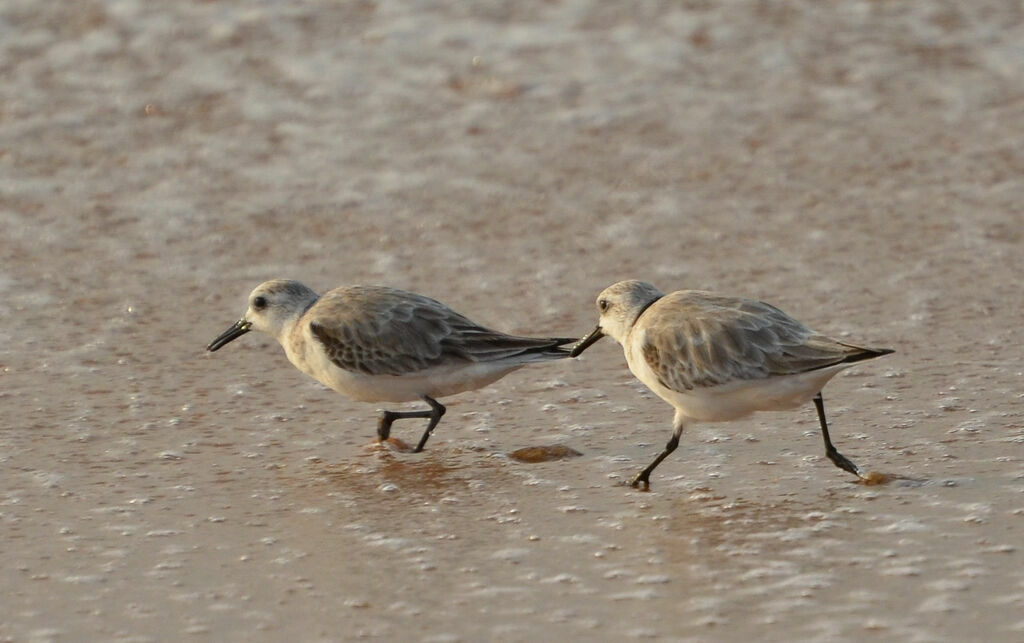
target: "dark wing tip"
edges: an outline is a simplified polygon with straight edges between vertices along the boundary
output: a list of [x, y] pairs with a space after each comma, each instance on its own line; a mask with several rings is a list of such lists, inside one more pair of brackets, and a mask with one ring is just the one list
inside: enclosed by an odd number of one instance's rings
[[896, 352], [892, 349], [884, 348], [873, 348], [855, 347], [851, 346], [851, 348], [856, 348], [858, 352], [851, 353], [842, 360], [842, 362], [851, 363], [876, 358]]
[[557, 358], [570, 357], [571, 353], [570, 349], [564, 346], [577, 342], [577, 338], [550, 337], [548, 338], [524, 337], [510, 336], [527, 344], [516, 352], [521, 355], [535, 355], [542, 356], [546, 358]]
[[548, 343], [531, 350], [530, 352], [537, 352], [549, 355], [553, 355], [569, 357], [571, 352], [569, 348], [563, 348], [567, 345], [576, 343], [579, 338], [568, 338], [558, 337], [556, 338], [546, 338], [544, 341]]

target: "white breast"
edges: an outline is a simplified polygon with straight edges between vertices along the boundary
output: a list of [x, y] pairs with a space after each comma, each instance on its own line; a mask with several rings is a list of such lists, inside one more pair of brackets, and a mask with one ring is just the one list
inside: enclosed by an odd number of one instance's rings
[[625, 350], [630, 371], [656, 394], [677, 409], [680, 413], [693, 420], [710, 422], [734, 420], [758, 411], [776, 411], [792, 409], [810, 402], [831, 378], [850, 365], [844, 364], [793, 375], [776, 376], [753, 380], [738, 380], [717, 386], [678, 391], [667, 388], [660, 383], [657, 375], [637, 351]]
[[295, 367], [330, 388], [354, 400], [366, 402], [406, 402], [420, 400], [425, 395], [438, 398], [484, 387], [496, 381], [506, 374], [523, 366], [523, 363], [497, 362], [474, 363], [470, 362], [438, 366], [402, 376], [384, 375], [372, 375], [342, 369], [332, 362], [306, 326], [301, 333], [295, 333], [289, 341], [283, 343], [287, 356]]

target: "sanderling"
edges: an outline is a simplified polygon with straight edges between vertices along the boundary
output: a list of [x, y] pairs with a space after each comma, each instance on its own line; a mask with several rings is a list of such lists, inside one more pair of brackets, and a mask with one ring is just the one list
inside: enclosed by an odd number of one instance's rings
[[685, 425], [695, 421], [727, 421], [756, 412], [790, 409], [814, 400], [828, 457], [837, 467], [866, 479], [857, 466], [837, 451], [830, 440], [821, 393], [822, 387], [840, 371], [856, 362], [892, 353], [890, 349], [862, 348], [816, 333], [778, 309], [763, 302], [693, 290], [677, 291], [666, 295], [652, 285], [641, 281], [622, 281], [607, 288], [596, 298], [600, 316], [596, 329], [572, 348], [571, 355], [575, 357], [606, 334], [622, 345], [630, 371], [650, 389], [675, 408], [674, 435], [656, 459], [632, 479], [632, 486], [649, 488], [649, 474], [676, 448]]
[[379, 420], [377, 432], [381, 441], [388, 439], [393, 421], [404, 418], [429, 418], [429, 422], [414, 452], [421, 451], [446, 409], [434, 399], [480, 388], [527, 364], [569, 357], [569, 351], [559, 347], [573, 342], [575, 338], [532, 338], [509, 335], [482, 327], [439, 302], [421, 295], [387, 287], [353, 285], [336, 288], [321, 296], [303, 284], [289, 280], [274, 280], [263, 283], [250, 293], [246, 315], [207, 345], [207, 350], [215, 351], [254, 328], [278, 339], [292, 365], [332, 389], [357, 401], [404, 402], [422, 400], [430, 406], [429, 410], [399, 412], [384, 410]]

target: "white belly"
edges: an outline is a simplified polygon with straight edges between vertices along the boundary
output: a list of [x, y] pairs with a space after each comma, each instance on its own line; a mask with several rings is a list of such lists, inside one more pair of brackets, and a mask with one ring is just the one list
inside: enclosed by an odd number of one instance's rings
[[307, 341], [292, 350], [285, 346], [289, 360], [300, 370], [330, 388], [354, 400], [366, 402], [406, 402], [420, 400], [425, 395], [438, 398], [484, 387], [494, 382], [510, 372], [522, 367], [523, 363], [496, 362], [484, 363], [465, 362], [431, 368], [402, 376], [374, 375], [344, 370], [335, 365], [324, 352], [316, 349], [313, 341]]
[[379, 375], [369, 375], [342, 370], [332, 364], [327, 370], [308, 374], [336, 391], [353, 399], [366, 402], [404, 402], [420, 400], [425, 395], [434, 398], [440, 398], [487, 386], [520, 366], [495, 368], [494, 365], [474, 364], [461, 368], [434, 368], [403, 376]]
[[677, 409], [679, 413], [693, 420], [710, 422], [734, 420], [758, 411], [776, 411], [792, 409], [810, 402], [813, 398], [834, 375], [850, 365], [844, 364], [793, 375], [777, 376], [756, 380], [741, 380], [717, 386], [679, 392], [663, 387], [654, 373], [641, 358], [638, 364], [630, 363], [630, 370], [656, 394]]

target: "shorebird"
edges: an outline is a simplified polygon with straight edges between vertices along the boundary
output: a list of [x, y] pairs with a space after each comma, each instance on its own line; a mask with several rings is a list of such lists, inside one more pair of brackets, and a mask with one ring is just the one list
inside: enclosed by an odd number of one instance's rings
[[892, 349], [862, 347], [835, 340], [810, 329], [774, 306], [759, 301], [695, 290], [683, 290], [665, 294], [652, 285], [641, 281], [622, 281], [607, 288], [596, 298], [600, 318], [596, 329], [573, 346], [570, 354], [575, 357], [606, 334], [622, 345], [629, 370], [652, 391], [675, 408], [673, 436], [656, 459], [633, 478], [631, 486], [649, 489], [651, 472], [676, 448], [685, 426], [693, 422], [734, 420], [758, 411], [789, 410], [813, 400], [817, 412], [828, 458], [839, 468], [866, 479], [859, 468], [835, 448], [830, 439], [821, 392], [824, 385], [839, 372], [857, 362], [892, 353]]
[[559, 347], [573, 342], [575, 338], [533, 338], [510, 335], [482, 327], [439, 302], [422, 295], [386, 287], [354, 285], [339, 287], [320, 296], [302, 283], [290, 280], [271, 280], [260, 285], [250, 293], [246, 314], [209, 344], [206, 350], [215, 351], [251, 330], [263, 331], [278, 340], [294, 367], [332, 389], [354, 400], [370, 402], [424, 401], [431, 408], [417, 411], [383, 411], [376, 430], [381, 441], [388, 440], [393, 421], [405, 418], [422, 418], [430, 420], [414, 452], [420, 452], [447, 409], [435, 399], [481, 388], [526, 365], [569, 357], [569, 350]]

